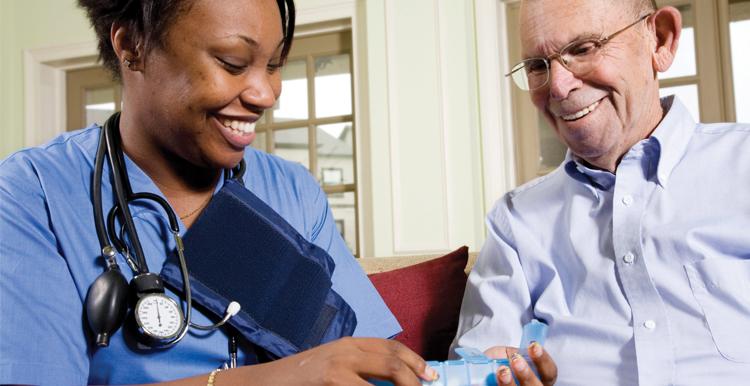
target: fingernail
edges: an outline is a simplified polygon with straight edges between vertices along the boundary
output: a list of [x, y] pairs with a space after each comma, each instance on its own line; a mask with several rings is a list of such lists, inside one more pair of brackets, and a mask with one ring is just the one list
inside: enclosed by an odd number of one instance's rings
[[526, 362], [523, 357], [519, 354], [518, 353], [514, 353], [511, 358], [511, 365], [515, 370], [517, 372], [522, 372], [526, 370], [528, 366], [527, 366]]
[[439, 373], [433, 368], [427, 365], [424, 372], [424, 376], [425, 380], [430, 381], [430, 382], [435, 381], [439, 379]]
[[501, 366], [498, 370], [497, 374], [499, 379], [502, 384], [509, 384], [513, 381], [512, 380], [511, 372], [509, 368], [505, 366]]
[[530, 355], [534, 358], [538, 358], [542, 356], [543, 350], [541, 346], [538, 342], [534, 342], [533, 341], [529, 347], [529, 351]]

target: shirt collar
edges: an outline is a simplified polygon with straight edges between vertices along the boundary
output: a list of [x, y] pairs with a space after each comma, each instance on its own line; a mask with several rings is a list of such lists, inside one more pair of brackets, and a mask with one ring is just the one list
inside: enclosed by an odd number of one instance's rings
[[[661, 106], [666, 113], [663, 118], [647, 141], [656, 144], [656, 157], [658, 164], [656, 175], [657, 181], [662, 187], [666, 186], [669, 177], [677, 164], [683, 156], [694, 131], [696, 124], [688, 110], [676, 96], [668, 96], [661, 99]], [[569, 176], [581, 182], [590, 183], [604, 190], [608, 190], [615, 184], [615, 175], [607, 171], [590, 168], [578, 157], [568, 150], [564, 161], [565, 169]]]
[[658, 183], [663, 187], [665, 187], [672, 172], [684, 155], [690, 141], [695, 130], [696, 123], [692, 116], [685, 106], [677, 97], [672, 95], [661, 99], [662, 108], [667, 112], [662, 120], [652, 134], [652, 136], [657, 142], [659, 146], [659, 158], [656, 177]]
[[596, 188], [607, 191], [615, 184], [615, 175], [608, 171], [592, 168], [586, 165], [579, 157], [575, 155], [568, 149], [564, 163], [565, 163], [565, 169], [569, 176], [581, 182], [594, 185]]

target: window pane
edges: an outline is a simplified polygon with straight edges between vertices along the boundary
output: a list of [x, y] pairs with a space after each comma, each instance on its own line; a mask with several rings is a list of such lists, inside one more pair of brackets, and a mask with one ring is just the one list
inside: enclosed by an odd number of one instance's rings
[[266, 138], [267, 136], [265, 132], [256, 132], [256, 136], [253, 142], [252, 142], [251, 146], [257, 149], [264, 151], [266, 151]]
[[282, 68], [282, 92], [280, 97], [277, 101], [273, 113], [275, 122], [281, 122], [308, 118], [307, 78], [306, 63], [304, 60], [290, 61]]
[[678, 7], [683, 17], [683, 26], [678, 49], [675, 59], [672, 65], [666, 72], [657, 74], [659, 79], [666, 79], [685, 76], [691, 76], [696, 74], [695, 31], [693, 25], [693, 14], [690, 4]]
[[545, 118], [540, 113], [539, 115], [540, 167], [539, 169], [541, 173], [546, 173], [560, 165], [564, 159], [567, 149], [565, 145], [561, 143], [556, 133], [549, 125]]
[[738, 122], [750, 122], [750, 109], [740, 107], [746, 106], [750, 96], [750, 50], [748, 50], [748, 41], [750, 41], [750, 1], [735, 1], [730, 4], [730, 33], [734, 87], [736, 118]]
[[318, 170], [316, 174], [322, 185], [326, 185], [349, 184], [354, 183], [354, 172], [352, 130], [352, 122], [344, 122], [342, 123], [330, 124], [317, 126], [318, 164]]
[[89, 89], [85, 89], [85, 126], [87, 127], [94, 123], [97, 123], [101, 125], [115, 112], [115, 89], [112, 87], [105, 87], [107, 88]]
[[352, 253], [356, 254], [357, 248], [356, 227], [355, 204], [355, 196], [354, 192], [346, 192], [344, 193], [335, 193], [328, 196], [329, 203], [333, 213], [337, 227], [341, 233], [347, 245]]
[[698, 95], [698, 88], [696, 84], [681, 86], [660, 88], [660, 96], [676, 95], [687, 108], [690, 112], [694, 120], [698, 122], [700, 121], [700, 113]]
[[274, 138], [274, 153], [283, 158], [291, 161], [300, 163], [309, 169], [309, 160], [308, 129], [305, 127], [291, 129], [277, 130], [273, 132]]
[[326, 56], [315, 58], [315, 114], [317, 118], [346, 115], [352, 114], [350, 57], [347, 53], [342, 55]]

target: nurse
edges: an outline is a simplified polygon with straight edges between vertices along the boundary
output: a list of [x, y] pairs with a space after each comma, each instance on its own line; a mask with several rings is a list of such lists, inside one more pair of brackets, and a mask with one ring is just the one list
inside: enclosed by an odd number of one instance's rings
[[[118, 126], [130, 184], [135, 192], [149, 192], [164, 198], [179, 218], [179, 234], [187, 232], [224, 182], [223, 171], [245, 162], [244, 186], [281, 216], [307, 240], [325, 250], [334, 259], [333, 288], [356, 313], [358, 323], [353, 335], [271, 362], [256, 364], [252, 346], [240, 340], [237, 351], [239, 367], [216, 372], [227, 359], [228, 331], [191, 332], [174, 347], [163, 350], [136, 350], [123, 337], [124, 327], [115, 332], [107, 348], [96, 348], [83, 315], [87, 290], [104, 269], [95, 228], [91, 195], [95, 156], [101, 128], [97, 126], [65, 134], [40, 147], [21, 150], [0, 162], [0, 384], [127, 384], [165, 382], [178, 385], [364, 384], [369, 377], [387, 379], [399, 385], [419, 385], [419, 378], [430, 379], [434, 373], [420, 357], [397, 342], [386, 340], [401, 329], [346, 247], [335, 226], [325, 195], [305, 168], [251, 148], [255, 122], [274, 104], [281, 92], [280, 72], [290, 48], [294, 27], [294, 5], [291, 0], [166, 0], [160, 1], [80, 0], [98, 37], [101, 61], [123, 83], [122, 112]], [[165, 215], [153, 205], [134, 203], [130, 207], [151, 272], [159, 272], [175, 243], [165, 235]], [[105, 212], [114, 204], [109, 172], [105, 169], [101, 190]], [[192, 321], [206, 326], [217, 321], [195, 308]], [[122, 269], [128, 281], [132, 275], [128, 269]], [[167, 288], [168, 297], [180, 298]]]

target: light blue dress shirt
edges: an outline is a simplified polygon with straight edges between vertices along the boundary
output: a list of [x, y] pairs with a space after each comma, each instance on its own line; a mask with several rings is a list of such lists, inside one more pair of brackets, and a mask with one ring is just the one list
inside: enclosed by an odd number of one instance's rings
[[[142, 353], [134, 352], [126, 346], [120, 329], [113, 337], [109, 347], [95, 350], [84, 326], [82, 303], [91, 284], [103, 270], [93, 219], [91, 183], [99, 129], [90, 128], [81, 131], [65, 134], [41, 147], [21, 150], [0, 163], [0, 384], [80, 385], [85, 384], [129, 384], [170, 380], [209, 372], [228, 360], [227, 337], [223, 330], [207, 333], [194, 330], [173, 348]], [[247, 168], [244, 180], [247, 187], [281, 215], [302, 235], [328, 252], [336, 263], [332, 286], [356, 312], [358, 322], [354, 336], [391, 337], [400, 331], [400, 327], [345, 245], [336, 227], [325, 195], [307, 170], [300, 166], [248, 147], [245, 157]], [[167, 232], [166, 216], [147, 201], [130, 205], [150, 270], [158, 274], [174, 242]], [[147, 175], [130, 160], [125, 159], [134, 192], [149, 192], [163, 196]], [[105, 167], [103, 179], [103, 207], [106, 215], [112, 203], [109, 169]], [[194, 309], [193, 321], [205, 325], [213, 323], [198, 309]], [[132, 274], [122, 258], [118, 257], [122, 269], [129, 281]], [[240, 364], [245, 357], [244, 347], [240, 346]]]
[[455, 345], [485, 349], [495, 345], [515, 346], [521, 337], [521, 325], [536, 317], [549, 322], [549, 334], [545, 347], [559, 366], [559, 385], [737, 385], [750, 383], [750, 195], [750, 124], [696, 124], [682, 103], [671, 97], [661, 100], [668, 113], [650, 137], [637, 143], [622, 159], [615, 174], [586, 167], [569, 154], [558, 170], [506, 194], [488, 215], [489, 235], [467, 286]]

